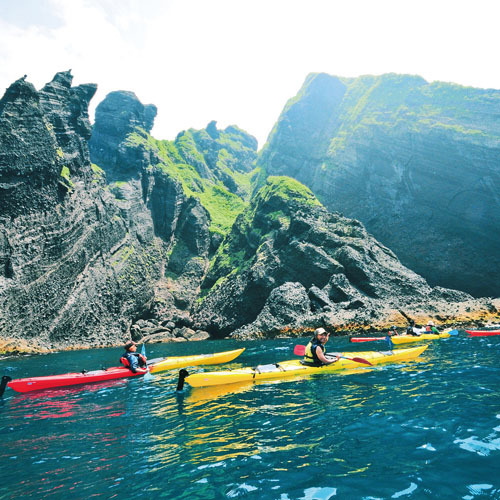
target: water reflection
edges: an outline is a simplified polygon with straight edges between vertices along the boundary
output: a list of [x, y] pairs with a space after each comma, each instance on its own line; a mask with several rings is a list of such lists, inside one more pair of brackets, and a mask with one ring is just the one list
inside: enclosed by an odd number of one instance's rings
[[[420, 362], [389, 365], [287, 380], [191, 389], [176, 393], [177, 372], [160, 373], [150, 384], [135, 379], [118, 386], [85, 388], [57, 393], [7, 397], [0, 411], [0, 428], [5, 439], [0, 454], [0, 498], [46, 497], [101, 498], [119, 497], [134, 498], [210, 499], [240, 497], [262, 500], [327, 498], [335, 493], [338, 498], [421, 498], [464, 498], [475, 494], [495, 498], [499, 491], [500, 397], [498, 391], [498, 344], [472, 356], [470, 343], [449, 342], [430, 347]], [[255, 343], [242, 360], [245, 367], [272, 361], [296, 342], [281, 340]]]

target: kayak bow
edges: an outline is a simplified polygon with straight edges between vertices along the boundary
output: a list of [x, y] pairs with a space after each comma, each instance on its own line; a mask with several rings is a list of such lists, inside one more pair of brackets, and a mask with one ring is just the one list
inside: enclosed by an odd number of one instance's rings
[[196, 373], [189, 376], [185, 370], [181, 370], [178, 389], [182, 389], [181, 379], [193, 387], [201, 387], [249, 381], [257, 381], [267, 379], [281, 379], [296, 376], [330, 373], [346, 369], [360, 369], [360, 363], [344, 358], [359, 356], [369, 361], [374, 365], [412, 360], [418, 357], [428, 346], [424, 345], [417, 347], [388, 351], [346, 352], [338, 353], [345, 357], [331, 364], [318, 367], [304, 365], [298, 360], [285, 361], [276, 364], [262, 365], [252, 368], [243, 368], [239, 369]]

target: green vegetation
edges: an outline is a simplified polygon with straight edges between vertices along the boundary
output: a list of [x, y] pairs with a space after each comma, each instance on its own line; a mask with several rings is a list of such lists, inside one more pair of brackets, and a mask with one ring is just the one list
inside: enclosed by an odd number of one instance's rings
[[321, 204], [309, 188], [305, 186], [298, 181], [289, 177], [283, 176], [269, 176], [266, 185], [259, 191], [258, 196], [264, 202], [268, 200], [272, 197], [278, 197], [287, 202], [293, 202], [308, 206], [320, 206]]
[[[206, 130], [197, 131], [190, 129], [179, 134], [175, 141], [157, 140], [139, 128], [127, 137], [126, 144], [131, 147], [142, 147], [155, 153], [161, 161], [155, 167], [180, 184], [187, 197], [197, 197], [210, 214], [211, 222], [210, 230], [223, 235], [227, 234], [238, 215], [243, 211], [250, 197], [252, 186], [252, 173], [248, 167], [241, 167], [243, 160], [256, 155], [256, 151], [251, 149], [245, 142], [251, 143], [246, 133], [232, 126], [229, 133], [220, 130], [217, 140], [212, 139]], [[227, 179], [232, 179], [231, 184], [238, 189], [236, 193], [226, 185]]]
[[103, 175], [104, 177], [104, 170], [100, 167], [97, 165], [93, 163], [91, 163], [91, 168], [95, 175], [95, 176], [101, 178]]
[[[327, 153], [333, 159], [343, 154], [351, 145], [377, 133], [388, 135], [410, 132], [419, 133], [426, 133], [439, 130], [461, 136], [463, 141], [475, 141], [485, 139], [491, 139], [498, 141], [500, 133], [497, 121], [492, 110], [497, 109], [500, 104], [500, 92], [489, 89], [480, 89], [440, 82], [427, 83], [423, 78], [413, 75], [385, 74], [380, 76], [367, 75], [351, 79], [340, 79], [346, 86], [346, 91], [338, 108], [336, 117], [332, 117], [338, 125], [329, 137], [324, 138], [329, 141]], [[308, 98], [311, 87], [320, 74], [310, 74], [296, 96], [288, 101], [280, 118], [282, 120], [285, 114], [298, 121], [307, 116], [306, 111], [302, 111], [305, 105], [303, 101]], [[280, 133], [280, 125], [278, 121], [271, 135], [274, 139]], [[329, 168], [334, 168], [340, 162], [334, 161], [326, 163]], [[303, 121], [296, 125], [298, 131], [303, 127]], [[332, 96], [324, 95], [325, 103]], [[263, 152], [269, 150], [269, 145], [265, 145]], [[264, 168], [266, 155], [262, 155]], [[310, 140], [305, 135], [304, 140]]]
[[62, 168], [60, 175], [64, 180], [66, 185], [70, 188], [74, 188], [74, 184], [71, 180], [70, 175], [70, 171], [68, 167], [64, 165]]
[[303, 207], [322, 206], [310, 190], [299, 182], [291, 178], [283, 176], [271, 176], [252, 199], [250, 204], [238, 217], [231, 232], [219, 247], [211, 263], [206, 284], [209, 288], [222, 281], [232, 274], [241, 272], [250, 266], [259, 253], [259, 249], [269, 240], [273, 240], [277, 231], [288, 231], [293, 213]]

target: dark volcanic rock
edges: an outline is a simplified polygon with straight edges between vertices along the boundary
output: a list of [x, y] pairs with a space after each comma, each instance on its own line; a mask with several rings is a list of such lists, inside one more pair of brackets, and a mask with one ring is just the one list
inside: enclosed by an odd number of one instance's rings
[[151, 162], [146, 150], [136, 144], [131, 144], [126, 141], [127, 136], [132, 133], [149, 133], [153, 126], [158, 109], [152, 104], [144, 105], [139, 101], [133, 92], [123, 91], [115, 91], [108, 94], [104, 100], [97, 106], [95, 116], [95, 123], [90, 142], [91, 160], [106, 170], [109, 181], [120, 180], [120, 173], [128, 175], [132, 172], [138, 173]]
[[[172, 173], [164, 163], [171, 159], [162, 157], [160, 141], [156, 141], [148, 135], [157, 109], [153, 105], [143, 106], [132, 92], [111, 92], [96, 108], [96, 121], [90, 144], [91, 160], [105, 170], [111, 192], [115, 195], [129, 230], [144, 244], [155, 242], [161, 253], [161, 264], [164, 274], [156, 286], [156, 300], [151, 309], [151, 314], [164, 318], [171, 317], [189, 309], [197, 296], [197, 289], [207, 267], [211, 240], [209, 228], [210, 220], [208, 213], [197, 198], [187, 196], [181, 180]], [[143, 331], [142, 335], [149, 335], [148, 331]]]
[[433, 317], [438, 310], [443, 317], [466, 308], [486, 311], [490, 304], [485, 301], [476, 301], [463, 292], [430, 287], [424, 279], [401, 264], [394, 253], [371, 237], [359, 222], [325, 210], [306, 188], [291, 179], [271, 177], [233, 227], [233, 231], [219, 249], [204, 284], [210, 291], [196, 311], [195, 320], [214, 336], [252, 337], [312, 329], [319, 324], [328, 325], [341, 329], [356, 327], [384, 327], [389, 323], [404, 324], [409, 316]]
[[497, 296], [500, 277], [500, 199], [497, 194], [500, 177], [498, 162], [500, 154], [500, 91], [478, 89], [436, 82], [430, 84], [419, 77], [396, 75], [343, 79], [324, 74], [311, 74], [298, 94], [286, 105], [258, 161], [270, 175], [290, 175], [310, 187], [326, 207], [360, 220], [372, 235], [395, 252], [403, 263], [426, 278], [429, 283], [463, 290], [478, 296]]
[[0, 184], [2, 192], [0, 211], [0, 335], [2, 339], [26, 339], [31, 346], [58, 347], [81, 345], [100, 345], [121, 342], [127, 337], [131, 321], [148, 308], [153, 296], [153, 283], [158, 274], [158, 267], [153, 262], [154, 251], [144, 252], [134, 234], [129, 232], [115, 199], [105, 187], [101, 170], [91, 168], [87, 144], [91, 130], [87, 112], [88, 103], [97, 88], [93, 84], [72, 88], [70, 72], [59, 73], [39, 92], [23, 79], [17, 81], [8, 90], [0, 102]]

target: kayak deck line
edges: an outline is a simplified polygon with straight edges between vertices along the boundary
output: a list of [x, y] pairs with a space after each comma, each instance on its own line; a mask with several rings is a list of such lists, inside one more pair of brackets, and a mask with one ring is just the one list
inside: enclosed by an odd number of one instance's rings
[[190, 375], [180, 374], [178, 386], [183, 386], [184, 381], [193, 387], [202, 387], [234, 383], [239, 382], [278, 379], [298, 375], [304, 375], [326, 373], [330, 373], [346, 369], [359, 368], [361, 364], [348, 358], [354, 356], [359, 356], [367, 359], [374, 365], [391, 362], [406, 361], [414, 359], [427, 349], [428, 343], [421, 346], [390, 351], [373, 351], [340, 353], [343, 357], [331, 365], [313, 366], [303, 365], [300, 360], [290, 360], [277, 363], [237, 369], [195, 373]]
[[[144, 376], [147, 372], [139, 372], [133, 373], [130, 369], [122, 366], [90, 371], [84, 370], [77, 372], [55, 375], [14, 379], [4, 375], [0, 384], [0, 398], [7, 387], [21, 393], [50, 389], [57, 389], [71, 386], [102, 382], [111, 380], [138, 377]], [[234, 350], [221, 352], [210, 354], [206, 354], [160, 358], [152, 360], [148, 366], [150, 373], [156, 373], [162, 371], [178, 368], [185, 366], [193, 366], [224, 363], [233, 360], [243, 352], [246, 348], [241, 348]]]

